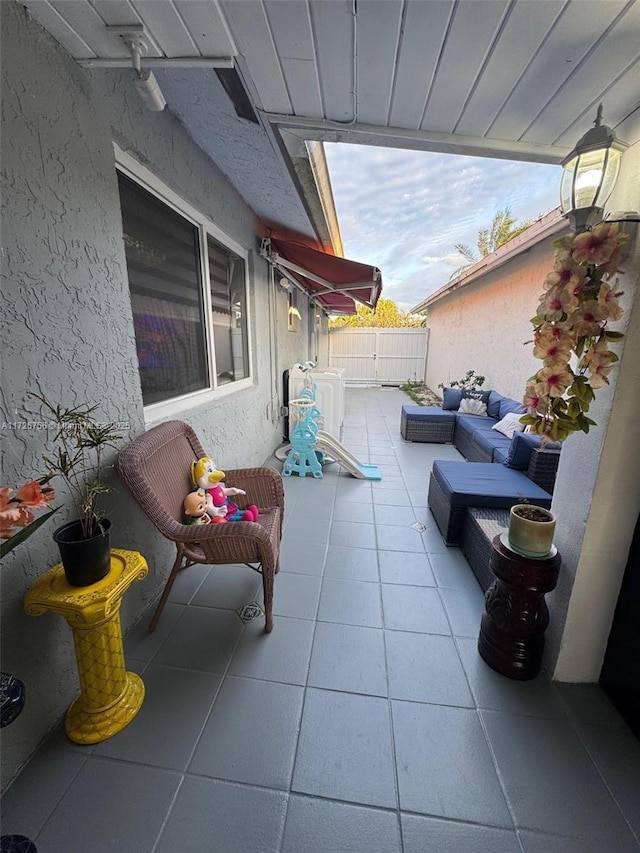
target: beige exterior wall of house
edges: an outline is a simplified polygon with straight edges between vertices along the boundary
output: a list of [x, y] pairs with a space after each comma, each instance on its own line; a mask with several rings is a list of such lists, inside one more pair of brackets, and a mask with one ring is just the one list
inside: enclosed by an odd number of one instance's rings
[[526, 379], [539, 368], [531, 347], [524, 344], [531, 339], [530, 318], [534, 315], [543, 280], [551, 265], [553, 250], [550, 237], [496, 270], [489, 271], [470, 284], [453, 292], [428, 307], [428, 326], [430, 330], [429, 354], [427, 368], [427, 385], [435, 391], [440, 382], [446, 386], [453, 380], [461, 378], [470, 369], [486, 377], [484, 387], [517, 399], [523, 395]]

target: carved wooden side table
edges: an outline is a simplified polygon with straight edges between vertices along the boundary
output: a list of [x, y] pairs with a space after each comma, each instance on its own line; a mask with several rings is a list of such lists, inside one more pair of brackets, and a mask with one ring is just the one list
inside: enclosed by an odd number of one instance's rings
[[561, 564], [561, 557], [555, 548], [548, 557], [540, 559], [524, 557], [506, 547], [499, 534], [493, 538], [490, 565], [496, 579], [485, 594], [485, 611], [482, 617], [478, 646], [479, 653], [488, 665], [498, 672], [513, 679], [527, 680], [539, 674], [544, 646], [544, 636], [549, 620], [548, 609], [544, 598], [545, 594], [555, 588]]
[[70, 740], [82, 744], [92, 744], [108, 739], [119, 732], [135, 717], [143, 702], [145, 690], [143, 682], [137, 674], [126, 671], [119, 610], [124, 594], [132, 582], [143, 580], [148, 572], [146, 560], [137, 552], [112, 548], [110, 573], [100, 581], [87, 587], [74, 587], [67, 583], [61, 562], [39, 578], [28, 591], [25, 597], [25, 609], [28, 614], [37, 616], [49, 611], [62, 615], [72, 629], [80, 684], [80, 693], [68, 708], [65, 718], [65, 730]]

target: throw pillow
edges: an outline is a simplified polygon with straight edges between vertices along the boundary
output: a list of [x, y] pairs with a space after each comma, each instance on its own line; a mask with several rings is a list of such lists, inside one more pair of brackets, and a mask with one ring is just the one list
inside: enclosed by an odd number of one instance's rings
[[499, 411], [500, 403], [505, 398], [495, 390], [490, 391], [490, 396], [487, 408], [488, 416], [492, 418], [499, 419], [500, 415]]
[[462, 398], [458, 411], [461, 413], [484, 416], [487, 416], [487, 405], [480, 400], [475, 398]]
[[443, 388], [443, 399], [442, 410], [458, 410], [462, 397], [462, 390], [451, 388]]
[[507, 414], [511, 412], [517, 412], [524, 414], [526, 410], [521, 403], [509, 398], [503, 398], [499, 404], [499, 419], [501, 419]]
[[[487, 409], [491, 392], [475, 389], [465, 390], [462, 391], [462, 398], [459, 411], [469, 414], [473, 414], [487, 416]], [[471, 405], [474, 401], [481, 404], [480, 406]]]
[[510, 438], [512, 438], [515, 432], [523, 432], [525, 424], [520, 423], [521, 414], [517, 413], [507, 413], [502, 419], [490, 428], [497, 431]]
[[483, 391], [478, 389], [474, 389], [466, 390], [466, 389], [462, 391], [462, 399], [478, 399], [486, 405], [489, 403], [489, 399], [492, 391]]

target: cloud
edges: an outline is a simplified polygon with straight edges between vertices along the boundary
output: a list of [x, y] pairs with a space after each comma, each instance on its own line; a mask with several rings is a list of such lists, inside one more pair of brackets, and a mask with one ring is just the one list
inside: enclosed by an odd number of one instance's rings
[[488, 226], [497, 210], [509, 207], [518, 221], [534, 220], [557, 206], [561, 169], [557, 166], [343, 144], [324, 143], [346, 257], [378, 266], [383, 272], [384, 294], [406, 310], [445, 284], [464, 260], [454, 250], [454, 244], [463, 243], [475, 249], [479, 230]]

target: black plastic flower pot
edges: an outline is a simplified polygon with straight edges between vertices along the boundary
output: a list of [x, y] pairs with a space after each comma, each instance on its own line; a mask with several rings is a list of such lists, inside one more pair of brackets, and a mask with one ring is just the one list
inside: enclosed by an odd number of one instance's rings
[[102, 529], [95, 535], [89, 538], [83, 538], [81, 520], [75, 520], [60, 527], [54, 532], [53, 537], [58, 546], [67, 582], [73, 586], [79, 587], [88, 586], [98, 582], [108, 574], [111, 560], [110, 533], [111, 522], [105, 518], [101, 523]]

